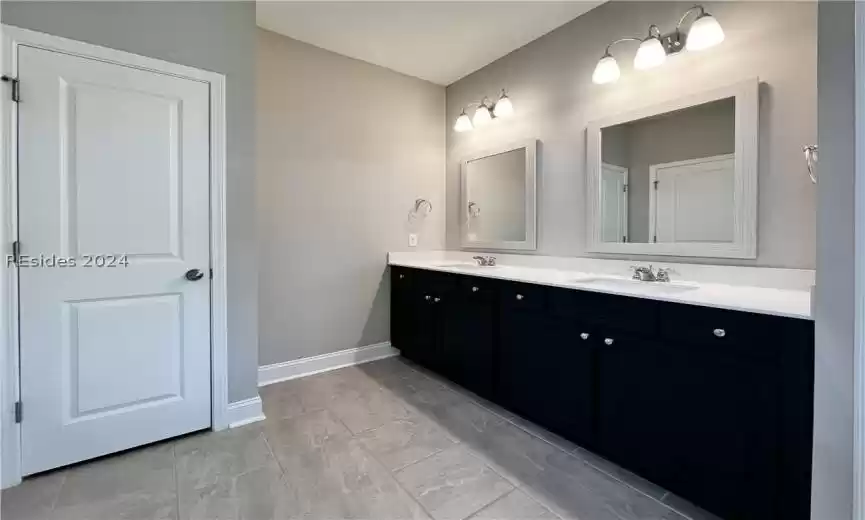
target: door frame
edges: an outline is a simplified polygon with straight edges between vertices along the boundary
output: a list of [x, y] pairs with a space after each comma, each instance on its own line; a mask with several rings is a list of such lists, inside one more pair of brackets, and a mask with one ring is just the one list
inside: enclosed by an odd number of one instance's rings
[[[629, 189], [629, 168], [609, 163], [602, 162], [600, 175], [603, 176], [605, 169], [609, 170], [613, 170], [623, 174], [624, 180], [624, 193], [621, 195], [624, 200], [622, 215], [623, 221], [623, 231], [626, 244], [630, 238], [628, 216], [630, 192]], [[602, 178], [600, 183], [604, 183]]]
[[[649, 177], [650, 184], [649, 193], [650, 197], [649, 212], [649, 237], [655, 237], [657, 234], [657, 189], [655, 189], [654, 184], [657, 180], [657, 174], [659, 169], [671, 168], [673, 167], [697, 165], [726, 160], [735, 160], [735, 154], [720, 154], [722, 155], [711, 156], [694, 159], [654, 164], [649, 165]], [[734, 196], [733, 207], [734, 216], [740, 214], [741, 208], [738, 200]]]
[[[210, 261], [213, 272], [211, 283], [211, 429], [220, 430], [228, 427], [226, 237], [225, 180], [226, 159], [225, 136], [225, 75], [3, 24], [0, 28], [0, 68], [3, 74], [16, 78], [18, 71], [18, 47], [27, 46], [196, 81], [208, 84], [210, 91]], [[17, 104], [11, 100], [9, 85], [4, 83], [0, 87], [0, 124], [3, 130], [0, 151], [0, 251], [4, 255], [0, 272], [0, 376], [3, 380], [0, 390], [0, 458], [2, 465], [0, 487], [5, 488], [20, 483], [22, 476], [21, 453], [21, 429], [14, 419], [14, 406], [19, 397], [20, 384], [19, 361], [18, 269], [14, 266], [7, 266], [6, 255], [11, 254], [12, 243], [18, 239], [17, 146]]]

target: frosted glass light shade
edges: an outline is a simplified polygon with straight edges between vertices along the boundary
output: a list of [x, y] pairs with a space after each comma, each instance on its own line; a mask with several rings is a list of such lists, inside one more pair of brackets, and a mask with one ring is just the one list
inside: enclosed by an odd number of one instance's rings
[[620, 69], [614, 57], [610, 55], [605, 55], [597, 64], [592, 76], [592, 81], [596, 84], [602, 84], [611, 83], [617, 81], [620, 75]]
[[453, 127], [456, 132], [464, 132], [469, 131], [473, 129], [472, 123], [469, 117], [465, 112], [464, 109], [457, 119]]
[[686, 45], [686, 49], [690, 51], [697, 51], [705, 49], [721, 43], [725, 37], [723, 30], [717, 20], [711, 15], [706, 13], [697, 18], [692, 25], [687, 36]]
[[496, 104], [494, 108], [494, 115], [497, 117], [507, 117], [513, 114], [514, 110], [512, 103], [508, 96], [504, 94], [502, 95]]
[[487, 106], [486, 105], [482, 105], [477, 108], [474, 115], [472, 122], [475, 127], [479, 127], [488, 124], [492, 120], [492, 116]]
[[634, 61], [634, 67], [638, 70], [646, 70], [660, 65], [664, 63], [666, 59], [666, 53], [659, 39], [654, 37], [650, 37], [643, 41], [638, 48]]

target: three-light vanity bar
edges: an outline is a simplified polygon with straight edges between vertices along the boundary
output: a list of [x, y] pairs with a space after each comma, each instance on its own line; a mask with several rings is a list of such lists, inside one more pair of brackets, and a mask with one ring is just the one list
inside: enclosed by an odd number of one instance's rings
[[[684, 49], [691, 51], [699, 51], [716, 45], [724, 41], [724, 33], [718, 21], [700, 5], [696, 5], [683, 14], [673, 32], [663, 35], [657, 25], [652, 24], [649, 28], [649, 32], [647, 38], [623, 38], [613, 41], [607, 46], [604, 54], [598, 63], [592, 76], [592, 81], [597, 84], [613, 83], [620, 77], [620, 70], [617, 62], [610, 52], [611, 47], [619, 43], [629, 41], [636, 41], [640, 42], [634, 61], [634, 68], [638, 70], [646, 70], [660, 65], [664, 63], [668, 55], [676, 54]], [[685, 34], [682, 29], [682, 25], [689, 15], [695, 12], [700, 12]]]

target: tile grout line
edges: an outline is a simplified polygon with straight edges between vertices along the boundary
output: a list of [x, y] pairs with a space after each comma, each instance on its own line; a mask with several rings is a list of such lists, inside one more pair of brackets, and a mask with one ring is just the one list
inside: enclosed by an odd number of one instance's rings
[[380, 466], [394, 483], [412, 502], [416, 504], [418, 508], [425, 513], [430, 520], [435, 519], [430, 513], [395, 477], [395, 473], [386, 467], [374, 454], [370, 452], [356, 436], [347, 426], [343, 420], [336, 414], [328, 408], [328, 412], [334, 416], [346, 429], [349, 432], [351, 440], [356, 440], [361, 450], [369, 456], [374, 462]]
[[62, 469], [63, 473], [61, 482], [57, 492], [51, 504], [50, 511], [53, 513], [56, 509], [57, 504], [59, 501], [63, 488], [66, 484], [68, 476], [68, 469]]
[[177, 441], [173, 442], [171, 447], [173, 463], [173, 473], [175, 493], [175, 502], [176, 506], [175, 517], [177, 520], [181, 520], [180, 501], [180, 493], [178, 473], [177, 463], [176, 446], [176, 442]]
[[[475, 394], [466, 389], [462, 393], [451, 386], [456, 383], [442, 381], [402, 361], [406, 367], [447, 391], [458, 396], [466, 399], [482, 409], [499, 418], [501, 422], [506, 422], [533, 437], [551, 446], [593, 469], [654, 502], [666, 509], [681, 515], [689, 520], [694, 520], [691, 516], [662, 501], [662, 499], [671, 494], [668, 490], [660, 499], [653, 496], [607, 471], [595, 465], [574, 453], [578, 449], [584, 449], [578, 445], [575, 450], [569, 450], [541, 436], [518, 423], [511, 418], [504, 415], [481, 402]], [[464, 446], [467, 451], [494, 473], [513, 486], [515, 484], [491, 467], [468, 447]], [[539, 503], [558, 516], [554, 511], [520, 486], [514, 486], [514, 489], [519, 489], [526, 493], [534, 500]], [[358, 433], [364, 433], [378, 429], [378, 427]], [[416, 463], [411, 463], [400, 470], [409, 467]], [[471, 514], [476, 514], [479, 510]], [[463, 444], [458, 442], [459, 446]]]
[[[430, 376], [410, 366], [406, 365], [417, 373], [440, 385], [447, 390], [451, 392], [466, 398], [481, 408], [537, 439], [550, 445], [568, 455], [580, 461], [601, 473], [657, 503], [665, 508], [675, 512], [690, 520], [694, 520], [690, 516], [680, 511], [661, 500], [671, 493], [665, 490], [665, 494], [659, 499], [652, 496], [646, 492], [593, 464], [587, 460], [574, 454], [574, 450], [568, 450], [549, 440], [542, 437], [534, 432], [519, 424], [512, 419], [503, 415], [497, 411], [492, 409], [474, 397], [474, 394], [469, 395], [456, 391], [447, 384], [440, 383]], [[499, 474], [504, 479], [510, 483], [510, 480]], [[577, 446], [578, 450], [584, 448]]]

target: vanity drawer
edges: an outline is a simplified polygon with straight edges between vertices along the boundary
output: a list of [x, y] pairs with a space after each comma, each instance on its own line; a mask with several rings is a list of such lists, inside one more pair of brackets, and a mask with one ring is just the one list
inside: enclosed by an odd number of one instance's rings
[[413, 277], [412, 275], [415, 270], [406, 267], [398, 266], [390, 266], [392, 287], [399, 287], [405, 289], [411, 287], [411, 281]]
[[617, 330], [626, 331], [646, 337], [654, 337], [657, 333], [658, 309], [657, 302], [651, 300], [599, 293], [589, 291], [566, 289], [555, 289], [551, 295], [550, 302], [551, 311], [557, 315], [570, 317], [603, 329], [611, 328]]
[[518, 283], [506, 283], [502, 288], [500, 293], [501, 305], [509, 309], [526, 310], [547, 310], [547, 287], [538, 285]]
[[681, 304], [662, 304], [660, 315], [660, 334], [664, 339], [675, 343], [704, 345], [727, 349], [732, 353], [745, 355], [749, 357], [766, 358], [773, 357], [781, 351], [794, 332], [790, 319], [746, 312]]
[[498, 293], [498, 287], [499, 281], [486, 278], [462, 276], [459, 281], [457, 290], [459, 295], [467, 300], [482, 303], [487, 303], [494, 302]]

